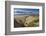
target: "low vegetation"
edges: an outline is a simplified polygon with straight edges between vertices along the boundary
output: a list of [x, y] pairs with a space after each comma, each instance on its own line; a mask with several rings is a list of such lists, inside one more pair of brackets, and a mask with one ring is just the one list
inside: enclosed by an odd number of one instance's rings
[[15, 16], [14, 19], [14, 27], [35, 27], [39, 25], [39, 16]]

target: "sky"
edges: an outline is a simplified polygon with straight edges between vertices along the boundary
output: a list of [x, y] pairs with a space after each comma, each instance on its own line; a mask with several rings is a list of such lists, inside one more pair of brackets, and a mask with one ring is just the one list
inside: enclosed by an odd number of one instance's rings
[[35, 9], [27, 8], [14, 8], [14, 14], [39, 14], [39, 9]]

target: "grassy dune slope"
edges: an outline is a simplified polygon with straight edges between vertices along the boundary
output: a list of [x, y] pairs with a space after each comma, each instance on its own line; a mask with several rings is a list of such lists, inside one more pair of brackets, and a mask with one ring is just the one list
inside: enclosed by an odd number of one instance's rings
[[39, 22], [39, 16], [15, 16], [14, 19], [15, 20], [14, 23], [15, 27], [25, 27], [23, 26], [27, 27], [31, 27], [38, 26]]

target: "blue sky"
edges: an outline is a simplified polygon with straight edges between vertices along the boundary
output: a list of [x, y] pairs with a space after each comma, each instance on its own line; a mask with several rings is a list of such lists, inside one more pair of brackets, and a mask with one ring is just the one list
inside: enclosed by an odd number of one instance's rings
[[14, 8], [15, 12], [28, 12], [26, 11], [31, 12], [39, 12], [39, 9], [35, 9], [25, 8]]
[[14, 13], [17, 14], [15, 13], [21, 14], [19, 13], [24, 14], [22, 13], [26, 14], [27, 12], [27, 14], [30, 13], [31, 15], [31, 13], [35, 14], [39, 14], [39, 9], [35, 9], [27, 8], [14, 8]]

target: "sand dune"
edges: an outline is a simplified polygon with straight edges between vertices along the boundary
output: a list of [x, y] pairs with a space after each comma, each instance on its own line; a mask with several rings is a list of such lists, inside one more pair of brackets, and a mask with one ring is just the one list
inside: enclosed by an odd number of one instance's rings
[[[24, 27], [25, 26], [25, 27], [32, 27], [32, 23], [34, 25], [35, 24], [35, 26], [38, 26], [39, 25], [39, 21], [38, 22], [34, 22], [36, 20], [36, 21], [39, 20], [39, 16], [16, 16], [14, 18], [15, 21], [14, 21], [14, 25], [15, 27]], [[30, 24], [29, 23], [30, 23]], [[29, 25], [30, 25], [30, 26]]]

